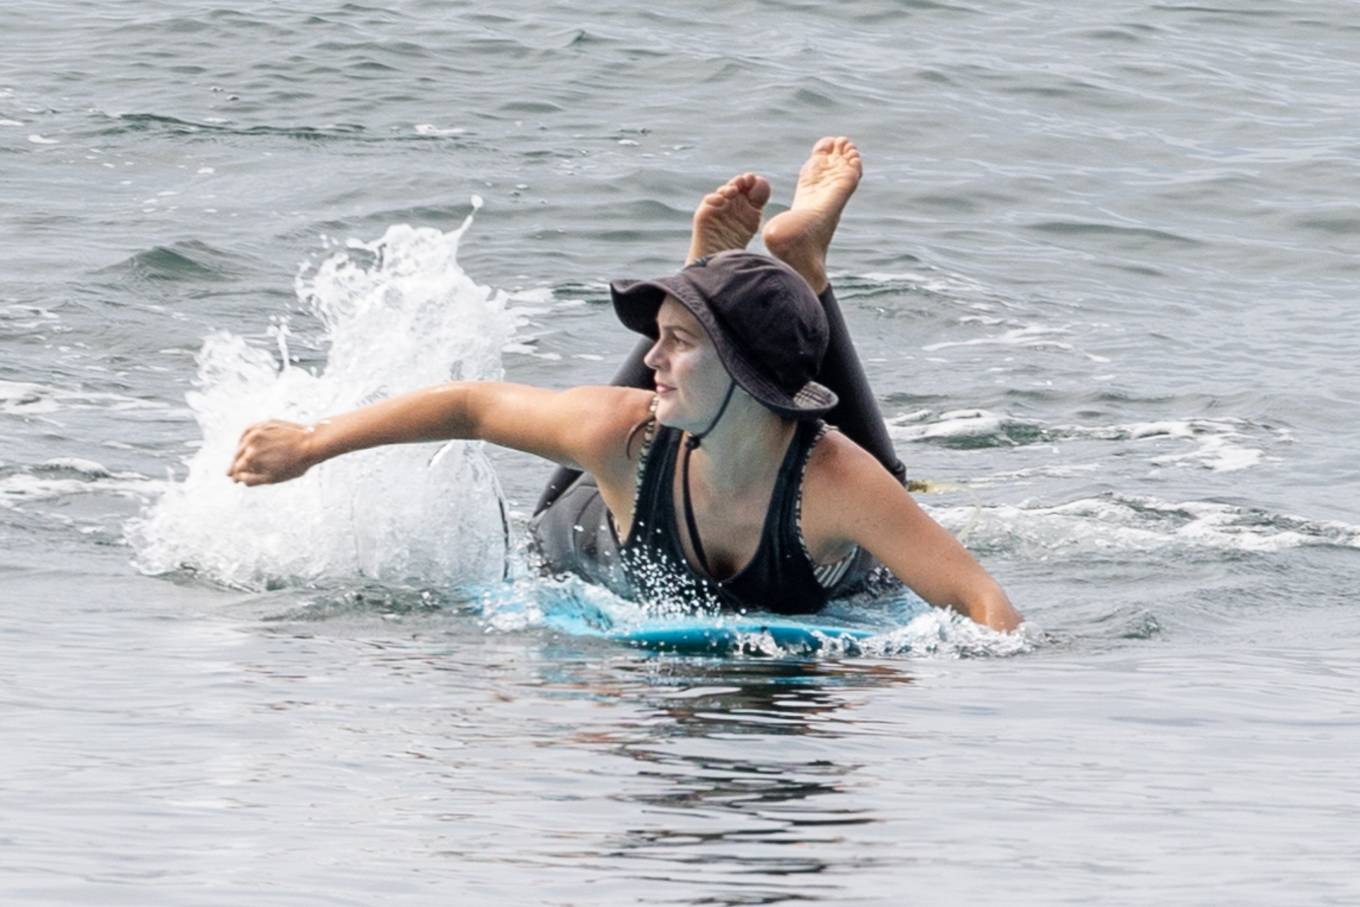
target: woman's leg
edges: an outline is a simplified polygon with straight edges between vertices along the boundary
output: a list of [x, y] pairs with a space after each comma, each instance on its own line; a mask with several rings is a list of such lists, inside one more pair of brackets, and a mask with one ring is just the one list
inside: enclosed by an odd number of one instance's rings
[[825, 137], [817, 142], [800, 172], [792, 207], [769, 221], [762, 234], [768, 250], [803, 276], [822, 301], [830, 326], [830, 343], [817, 380], [836, 392], [841, 401], [826, 419], [876, 458], [903, 483], [906, 471], [895, 452], [826, 273], [826, 256], [842, 210], [857, 187], [863, 170], [856, 146], [845, 137]]
[[832, 288], [829, 283], [818, 297], [825, 309], [830, 327], [830, 342], [817, 380], [833, 390], [840, 399], [837, 405], [825, 419], [870, 453], [902, 483], [906, 484], [906, 468], [895, 452], [881, 412], [855, 348]]

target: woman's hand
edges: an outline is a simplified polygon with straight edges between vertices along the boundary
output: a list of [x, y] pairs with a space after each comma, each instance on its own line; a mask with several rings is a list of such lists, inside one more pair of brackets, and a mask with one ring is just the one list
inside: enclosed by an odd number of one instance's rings
[[315, 432], [315, 427], [280, 421], [269, 421], [255, 424], [247, 428], [239, 441], [237, 450], [227, 474], [232, 480], [249, 486], [282, 482], [301, 476], [315, 461], [311, 455], [310, 444]]
[[971, 601], [967, 602], [964, 613], [977, 623], [1002, 632], [1008, 632], [1016, 630], [1024, 620], [1011, 603], [999, 584], [992, 581], [984, 584], [984, 591]]

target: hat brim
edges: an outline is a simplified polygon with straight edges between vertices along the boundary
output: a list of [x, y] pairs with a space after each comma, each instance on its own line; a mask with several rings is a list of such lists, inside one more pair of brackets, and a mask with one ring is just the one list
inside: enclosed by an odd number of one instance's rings
[[654, 340], [658, 338], [657, 315], [667, 295], [673, 296], [698, 320], [730, 375], [740, 387], [765, 407], [781, 415], [795, 419], [806, 419], [826, 414], [838, 404], [838, 397], [832, 390], [815, 381], [810, 381], [791, 395], [769, 378], [737, 347], [712, 310], [685, 278], [684, 271], [671, 276], [652, 280], [617, 280], [610, 283], [611, 298], [617, 317], [627, 327]]
[[657, 315], [666, 295], [675, 293], [664, 282], [664, 278], [660, 280], [615, 280], [610, 283], [611, 300], [617, 317], [628, 329], [655, 339], [660, 335], [657, 326]]

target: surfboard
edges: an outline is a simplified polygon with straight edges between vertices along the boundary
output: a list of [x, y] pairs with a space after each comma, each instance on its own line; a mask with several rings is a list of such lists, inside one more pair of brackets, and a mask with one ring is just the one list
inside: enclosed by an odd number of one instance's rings
[[712, 617], [692, 616], [653, 620], [643, 624], [609, 629], [603, 635], [637, 648], [658, 652], [699, 655], [763, 654], [768, 655], [812, 654], [831, 651], [853, 654], [861, 652], [861, 643], [875, 634], [866, 629], [807, 622], [789, 618], [770, 617], [758, 618], [744, 616]]
[[742, 655], [797, 656], [815, 654], [864, 654], [868, 640], [892, 632], [894, 624], [881, 625], [883, 614], [875, 612], [875, 623], [866, 626], [854, 618], [843, 620], [832, 614], [784, 615], [771, 612], [688, 612], [656, 613], [636, 604], [621, 602], [608, 596], [583, 594], [584, 587], [568, 583], [540, 601], [539, 624], [549, 630], [566, 636], [601, 639], [652, 652], [710, 656]]

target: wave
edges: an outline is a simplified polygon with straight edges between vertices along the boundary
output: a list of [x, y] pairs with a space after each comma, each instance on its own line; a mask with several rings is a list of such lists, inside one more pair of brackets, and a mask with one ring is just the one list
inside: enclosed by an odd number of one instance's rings
[[972, 548], [1036, 559], [1059, 559], [1122, 558], [1133, 554], [1166, 553], [1181, 557], [1265, 554], [1305, 547], [1360, 550], [1360, 526], [1336, 521], [1321, 521], [1249, 507], [1211, 501], [1165, 501], [1152, 497], [1112, 493], [1055, 504], [1030, 503], [983, 506], [953, 506], [932, 508], [931, 514]]
[[1138, 240], [1151, 240], [1157, 242], [1186, 247], [1194, 247], [1203, 245], [1202, 241], [1191, 237], [1154, 228], [1090, 222], [1068, 221], [1045, 221], [1028, 224], [1028, 229], [1052, 235], [1081, 236], [1091, 236], [1099, 238]]
[[114, 393], [70, 389], [30, 382], [16, 382], [0, 380], [0, 413], [23, 416], [45, 415], [65, 410], [91, 410], [125, 413], [139, 411], [174, 412], [175, 408], [159, 401], [136, 398]]
[[[413, 123], [408, 131], [375, 131], [360, 123], [334, 122], [315, 124], [245, 124], [222, 116], [195, 120], [169, 115], [150, 113], [104, 113], [109, 122], [93, 133], [100, 136], [113, 137], [150, 133], [175, 139], [200, 138], [214, 141], [226, 137], [275, 137], [315, 143], [345, 142], [384, 143], [436, 142], [459, 147], [466, 146], [476, 133], [467, 126], [439, 126], [429, 123]], [[509, 110], [511, 114], [522, 115], [523, 110]]]
[[99, 494], [144, 499], [158, 491], [164, 484], [135, 472], [113, 472], [98, 462], [79, 458], [55, 458], [33, 466], [0, 465], [0, 509], [21, 510], [34, 503], [66, 499], [76, 495]]
[[1101, 425], [1051, 424], [978, 409], [938, 412], [923, 410], [899, 415], [888, 420], [890, 436], [895, 440], [959, 449], [1026, 446], [1070, 442], [1101, 442], [1124, 443], [1143, 450], [1152, 466], [1190, 465], [1222, 473], [1247, 469], [1268, 460], [1266, 448], [1292, 440], [1286, 429], [1253, 420], [1235, 417], [1168, 419]]
[[237, 278], [247, 269], [254, 270], [259, 265], [255, 261], [223, 250], [198, 240], [185, 240], [163, 246], [159, 245], [136, 253], [118, 263], [99, 269], [95, 275], [130, 277], [144, 282], [201, 281], [225, 282]]
[[[364, 125], [351, 123], [332, 123], [317, 125], [260, 125], [246, 126], [227, 121], [195, 121], [172, 116], [148, 113], [121, 113], [107, 115], [112, 122], [96, 133], [108, 137], [148, 132], [181, 137], [200, 135], [207, 137], [222, 136], [275, 136], [307, 141], [318, 141], [366, 139], [373, 141], [391, 140], [391, 135], [372, 135]], [[408, 136], [408, 138], [424, 138], [424, 136]]]

